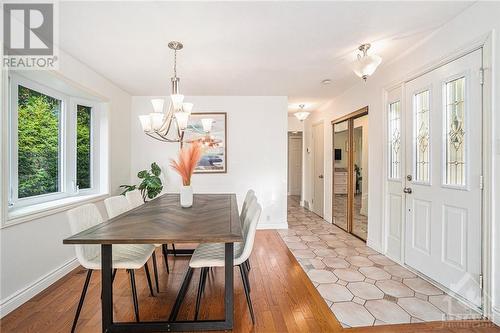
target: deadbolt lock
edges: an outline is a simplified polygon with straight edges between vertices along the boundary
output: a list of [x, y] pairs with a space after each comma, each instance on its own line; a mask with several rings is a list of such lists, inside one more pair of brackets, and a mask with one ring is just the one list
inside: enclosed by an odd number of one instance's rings
[[408, 181], [412, 181], [412, 175], [410, 174], [406, 176], [406, 177]]

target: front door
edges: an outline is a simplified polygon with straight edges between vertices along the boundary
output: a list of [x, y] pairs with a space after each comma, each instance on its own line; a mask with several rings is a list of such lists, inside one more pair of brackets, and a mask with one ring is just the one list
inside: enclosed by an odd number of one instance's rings
[[405, 256], [405, 263], [461, 296], [476, 307], [481, 307], [481, 293], [480, 286], [481, 264], [482, 130], [481, 70], [482, 60], [481, 50], [477, 50], [409, 82], [405, 86], [406, 151], [405, 174], [406, 219]]

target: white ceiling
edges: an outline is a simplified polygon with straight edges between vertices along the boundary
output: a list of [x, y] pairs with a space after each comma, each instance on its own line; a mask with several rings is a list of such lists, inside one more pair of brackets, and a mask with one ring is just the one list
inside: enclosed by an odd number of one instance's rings
[[[169, 93], [173, 56], [166, 44], [172, 40], [182, 41], [186, 47], [178, 54], [178, 73], [181, 78], [181, 92], [187, 95], [289, 95], [290, 109], [295, 110], [298, 103], [306, 103], [309, 109], [314, 110], [359, 80], [350, 70], [350, 61], [355, 58], [356, 48], [367, 41], [373, 44], [373, 48], [383, 59], [382, 66], [470, 6], [470, 2], [303, 2], [60, 2], [60, 40], [62, 48], [133, 95], [164, 95]], [[327, 86], [321, 85], [320, 81], [329, 77], [333, 82]]]

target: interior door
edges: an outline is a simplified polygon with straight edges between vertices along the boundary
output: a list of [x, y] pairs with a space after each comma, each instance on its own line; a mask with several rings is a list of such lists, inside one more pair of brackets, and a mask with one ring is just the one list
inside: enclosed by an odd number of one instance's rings
[[482, 122], [482, 110], [480, 74], [481, 63], [481, 50], [477, 50], [407, 83], [405, 89], [406, 135], [406, 171], [405, 184], [406, 218], [405, 263], [458, 294], [477, 307], [481, 306], [480, 276], [481, 272], [481, 220]]
[[314, 160], [314, 182], [313, 212], [322, 217], [323, 217], [324, 197], [324, 139], [323, 123], [319, 123], [313, 126]]
[[289, 134], [288, 147], [288, 184], [288, 189], [289, 195], [301, 195], [302, 171], [302, 133], [298, 134]]

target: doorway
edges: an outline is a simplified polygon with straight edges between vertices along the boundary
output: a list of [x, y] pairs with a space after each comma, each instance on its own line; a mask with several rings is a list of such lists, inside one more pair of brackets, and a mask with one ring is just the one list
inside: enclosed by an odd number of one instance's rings
[[312, 211], [316, 214], [322, 217], [324, 216], [324, 128], [323, 121], [314, 125], [313, 126], [313, 172], [313, 185], [314, 189], [312, 201]]
[[332, 215], [334, 224], [346, 231], [365, 241], [367, 240], [368, 220], [368, 107], [365, 107], [337, 120], [332, 121], [333, 133], [332, 137], [333, 139], [333, 190]]
[[302, 136], [302, 132], [288, 132], [288, 195], [292, 196], [300, 202], [302, 201], [301, 192], [302, 194], [302, 142], [303, 138]]

